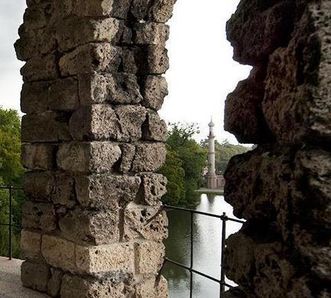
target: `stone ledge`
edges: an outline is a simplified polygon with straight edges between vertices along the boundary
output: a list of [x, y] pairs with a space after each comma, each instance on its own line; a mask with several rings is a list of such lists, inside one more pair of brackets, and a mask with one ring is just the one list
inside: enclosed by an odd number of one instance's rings
[[49, 297], [48, 295], [39, 293], [29, 289], [23, 287], [21, 283], [20, 274], [20, 268], [23, 261], [18, 259], [8, 260], [8, 258], [0, 257], [0, 297], [5, 298], [44, 298]]

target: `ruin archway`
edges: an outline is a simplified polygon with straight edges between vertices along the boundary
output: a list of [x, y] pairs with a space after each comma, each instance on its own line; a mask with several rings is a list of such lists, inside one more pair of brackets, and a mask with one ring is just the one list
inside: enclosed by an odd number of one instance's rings
[[[164, 140], [166, 128], [157, 113], [166, 94], [166, 83], [162, 75], [169, 68], [165, 45], [169, 30], [165, 22], [170, 18], [175, 0], [96, 0], [90, 1], [76, 0], [46, 1], [30, 0], [16, 47], [18, 58], [27, 62], [23, 68], [22, 111], [26, 113], [22, 122], [23, 162], [28, 171], [25, 176], [25, 192], [29, 200], [24, 206], [23, 215], [22, 249], [27, 260], [22, 267], [23, 284], [34, 289], [65, 297], [105, 296], [116, 297], [167, 297], [166, 282], [158, 275], [164, 254], [162, 240], [166, 235], [166, 218], [159, 203], [166, 186], [164, 177], [154, 172], [163, 164], [165, 156]], [[226, 199], [234, 206], [237, 215], [248, 220], [242, 231], [228, 239], [227, 273], [240, 287], [225, 295], [232, 297], [327, 297], [330, 274], [329, 220], [330, 180], [331, 173], [330, 156], [330, 1], [259, 1], [243, 0], [228, 25], [228, 35], [234, 46], [236, 61], [254, 66], [252, 73], [227, 99], [225, 127], [241, 141], [259, 144], [256, 150], [233, 159], [227, 171]]]

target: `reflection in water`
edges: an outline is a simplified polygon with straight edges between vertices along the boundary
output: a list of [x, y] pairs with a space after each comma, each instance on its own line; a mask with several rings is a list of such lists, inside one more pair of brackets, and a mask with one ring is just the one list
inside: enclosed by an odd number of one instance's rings
[[[220, 275], [221, 251], [221, 220], [201, 215], [194, 215], [194, 269], [219, 279]], [[166, 247], [167, 257], [185, 265], [189, 266], [190, 260], [190, 213], [175, 211], [168, 211], [169, 223], [169, 237], [166, 242]], [[169, 283], [170, 298], [185, 298], [189, 297], [189, 272], [174, 265], [167, 264], [163, 272]], [[200, 203], [194, 210], [221, 215], [224, 211], [229, 216], [233, 218], [232, 207], [224, 201], [223, 196], [201, 195]], [[198, 275], [194, 275], [193, 282], [194, 291], [193, 297], [200, 298], [210, 298], [219, 297], [219, 285], [216, 283]], [[237, 223], [227, 222], [227, 237], [240, 229], [241, 225]]]

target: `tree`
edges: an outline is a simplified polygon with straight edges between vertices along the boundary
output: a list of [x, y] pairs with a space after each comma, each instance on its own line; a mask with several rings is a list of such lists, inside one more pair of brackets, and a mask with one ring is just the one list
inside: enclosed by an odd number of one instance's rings
[[[8, 110], [0, 108], [0, 185], [10, 185], [20, 187], [22, 183], [23, 169], [20, 159], [21, 154], [20, 129], [20, 119], [16, 110]], [[0, 190], [0, 223], [5, 224], [9, 223], [9, 213], [8, 211], [9, 205], [8, 190]], [[13, 205], [13, 215], [12, 219], [14, 225], [20, 225], [21, 221], [21, 207], [24, 199], [23, 194], [19, 192], [15, 192], [12, 203]], [[0, 226], [0, 255], [7, 255], [8, 247], [8, 226]], [[13, 255], [17, 257], [19, 254], [19, 229], [15, 229], [13, 237]]]
[[207, 156], [207, 151], [198, 144], [192, 137], [199, 131], [195, 124], [186, 125], [175, 123], [170, 125], [170, 129], [168, 133], [167, 144], [167, 160], [161, 171], [168, 179], [169, 183], [168, 188], [168, 194], [163, 198], [164, 202], [176, 205], [191, 206], [195, 205], [199, 196], [196, 191], [202, 184], [202, 173], [206, 164]]

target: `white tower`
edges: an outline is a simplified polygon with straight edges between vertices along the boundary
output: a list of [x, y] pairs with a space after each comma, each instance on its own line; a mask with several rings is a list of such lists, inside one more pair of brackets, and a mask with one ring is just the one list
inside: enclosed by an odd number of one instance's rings
[[208, 149], [208, 180], [207, 184], [209, 189], [216, 189], [217, 187], [217, 179], [215, 167], [215, 137], [214, 128], [215, 124], [213, 123], [213, 119], [209, 124]]

